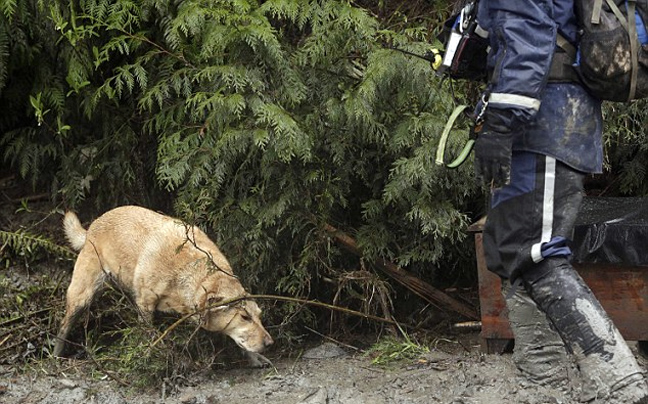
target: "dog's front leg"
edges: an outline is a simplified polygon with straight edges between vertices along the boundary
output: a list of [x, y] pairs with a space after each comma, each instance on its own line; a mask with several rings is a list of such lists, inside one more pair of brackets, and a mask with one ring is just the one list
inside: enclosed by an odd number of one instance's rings
[[158, 301], [160, 300], [159, 296], [150, 289], [146, 288], [140, 288], [136, 295], [135, 300], [140, 318], [143, 324], [150, 327], [153, 323], [154, 313], [156, 309]]

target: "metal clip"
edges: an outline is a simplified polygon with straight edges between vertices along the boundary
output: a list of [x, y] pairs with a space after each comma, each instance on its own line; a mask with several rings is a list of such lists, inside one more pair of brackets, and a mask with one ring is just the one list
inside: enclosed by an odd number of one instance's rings
[[471, 137], [477, 138], [475, 137], [481, 130], [483, 126], [484, 120], [484, 116], [489, 103], [490, 92], [486, 90], [482, 95], [479, 105], [481, 106], [478, 112], [474, 118], [474, 122], [473, 126], [471, 130]]

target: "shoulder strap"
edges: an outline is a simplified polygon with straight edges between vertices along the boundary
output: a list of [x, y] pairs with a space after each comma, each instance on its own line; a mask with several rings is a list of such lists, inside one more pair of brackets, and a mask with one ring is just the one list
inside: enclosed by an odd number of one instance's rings
[[576, 59], [577, 51], [576, 47], [575, 47], [564, 37], [560, 34], [558, 34], [556, 40], [557, 45], [562, 49], [574, 60]]
[[[628, 33], [631, 28], [636, 24], [628, 24], [629, 21], [634, 23], [634, 16], [635, 4], [636, 0], [626, 0], [627, 6], [627, 12], [628, 18], [627, 20], [616, 4], [613, 0], [606, 0], [607, 3], [610, 9], [615, 15], [621, 24]], [[601, 0], [597, 0], [598, 3]], [[632, 8], [632, 11], [629, 9]]]
[[602, 0], [594, 0], [594, 4], [593, 6], [592, 13], [590, 21], [591, 24], [599, 24], [600, 22], [600, 17], [602, 6]]
[[638, 63], [638, 44], [635, 20], [636, 0], [626, 0], [627, 16], [628, 16], [627, 20], [613, 0], [605, 0], [611, 10], [615, 15], [628, 34], [629, 38], [631, 62], [632, 66], [631, 68], [630, 87], [628, 97], [628, 101], [631, 101], [635, 97], [638, 77], [638, 72], [639, 68]]
[[[628, 18], [627, 29], [630, 41], [631, 60], [632, 66], [629, 94], [628, 101], [632, 100], [635, 96], [637, 84], [639, 67], [638, 64], [638, 46], [637, 31], [635, 21], [636, 0], [627, 0]], [[611, 0], [607, 1], [611, 3]]]

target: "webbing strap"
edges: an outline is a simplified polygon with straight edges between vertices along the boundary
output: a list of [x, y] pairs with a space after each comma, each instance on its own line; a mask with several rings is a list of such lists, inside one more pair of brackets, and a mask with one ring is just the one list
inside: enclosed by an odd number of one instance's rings
[[555, 52], [552, 61], [551, 67], [549, 73], [549, 82], [576, 82], [580, 80], [573, 65], [575, 59], [576, 58], [566, 51], [564, 52]]
[[602, 0], [594, 0], [594, 4], [591, 18], [590, 23], [593, 24], [599, 24], [600, 22], [600, 16], [602, 8]]
[[638, 37], [635, 19], [636, 0], [627, 0], [628, 18], [629, 22], [628, 27], [628, 32], [630, 43], [631, 57], [632, 69], [631, 74], [630, 89], [628, 97], [628, 101], [631, 101], [635, 97], [638, 78], [639, 65], [638, 64]]
[[636, 25], [634, 20], [635, 18], [636, 0], [626, 0], [627, 11], [628, 19], [625, 18], [622, 13], [613, 0], [606, 0], [608, 5], [624, 28], [628, 34], [629, 38], [631, 58], [631, 72], [630, 85], [628, 97], [628, 101], [631, 101], [635, 97], [638, 77], [638, 45]]
[[[612, 12], [613, 12], [625, 30], [629, 32], [629, 26], [628, 21], [613, 0], [606, 0], [607, 3]], [[634, 17], [634, 6], [631, 14], [628, 8], [628, 15]], [[628, 0], [627, 3], [634, 3], [634, 0]], [[633, 24], [630, 24], [630, 28]]]
[[577, 49], [564, 37], [559, 33], [557, 35], [556, 42], [557, 40], [557, 45], [567, 53], [572, 60], [576, 60], [577, 53]]

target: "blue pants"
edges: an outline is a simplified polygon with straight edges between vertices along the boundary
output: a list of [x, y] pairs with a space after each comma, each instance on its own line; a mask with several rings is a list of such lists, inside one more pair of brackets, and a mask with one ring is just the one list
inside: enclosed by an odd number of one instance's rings
[[511, 171], [511, 184], [493, 192], [491, 206], [484, 229], [483, 238], [487, 267], [492, 271], [504, 278], [512, 281], [520, 275], [522, 271], [528, 270], [547, 257], [562, 257], [567, 261], [571, 253], [568, 244], [583, 196], [583, 174], [548, 156], [526, 152], [516, 152], [513, 156]]

